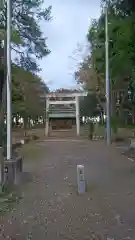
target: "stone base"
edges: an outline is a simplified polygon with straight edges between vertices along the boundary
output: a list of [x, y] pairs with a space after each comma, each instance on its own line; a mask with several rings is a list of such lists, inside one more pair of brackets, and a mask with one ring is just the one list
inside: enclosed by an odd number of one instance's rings
[[23, 170], [23, 162], [22, 157], [18, 156], [14, 156], [13, 159], [9, 160], [5, 160], [4, 163], [4, 184], [12, 186], [15, 184], [19, 184], [20, 180], [20, 177]]

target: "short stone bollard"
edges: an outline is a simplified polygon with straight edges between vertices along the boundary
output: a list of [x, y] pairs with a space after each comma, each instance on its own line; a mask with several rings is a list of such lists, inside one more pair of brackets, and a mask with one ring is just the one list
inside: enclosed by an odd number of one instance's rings
[[82, 165], [77, 165], [77, 182], [78, 194], [81, 195], [79, 194], [84, 194], [86, 191], [86, 184], [84, 170], [84, 166]]

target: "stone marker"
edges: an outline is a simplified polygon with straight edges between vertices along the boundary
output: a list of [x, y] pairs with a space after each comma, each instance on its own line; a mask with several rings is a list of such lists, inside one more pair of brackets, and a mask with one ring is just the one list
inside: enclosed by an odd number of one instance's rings
[[77, 165], [77, 182], [78, 194], [84, 194], [86, 191], [86, 184], [84, 172], [84, 166], [82, 165]]
[[130, 147], [131, 147], [135, 149], [135, 139], [131, 139]]

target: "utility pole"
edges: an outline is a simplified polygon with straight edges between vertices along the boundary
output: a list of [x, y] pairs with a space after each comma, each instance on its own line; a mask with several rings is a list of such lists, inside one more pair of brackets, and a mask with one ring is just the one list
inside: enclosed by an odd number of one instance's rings
[[7, 0], [7, 160], [11, 160], [12, 156], [12, 124], [12, 120], [11, 103], [11, 8], [12, 0]]
[[109, 67], [109, 48], [108, 31], [108, 14], [107, 5], [105, 8], [105, 53], [106, 63], [105, 61], [106, 67], [106, 131], [107, 143], [108, 147], [111, 143], [111, 131], [110, 114], [110, 84]]

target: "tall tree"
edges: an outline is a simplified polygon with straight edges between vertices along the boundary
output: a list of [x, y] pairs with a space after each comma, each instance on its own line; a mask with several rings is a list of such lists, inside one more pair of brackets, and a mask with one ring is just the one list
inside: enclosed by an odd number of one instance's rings
[[43, 95], [49, 91], [48, 87], [47, 86], [41, 79], [41, 78], [34, 74], [29, 72], [24, 71], [22, 68], [17, 68], [19, 67], [15, 66], [13, 68], [13, 87], [12, 91], [13, 91], [12, 97], [13, 109], [13, 114], [16, 115], [17, 113], [23, 117], [29, 118], [28, 117], [34, 118], [37, 116], [43, 116], [45, 105], [41, 95]]
[[[31, 71], [35, 72], [39, 70], [39, 67], [36, 61], [36, 59], [40, 59], [45, 56], [50, 52], [47, 47], [46, 42], [46, 38], [41, 30], [40, 24], [41, 20], [45, 21], [49, 21], [51, 18], [51, 6], [47, 7], [49, 8], [44, 8], [43, 3], [45, 2], [42, 0], [12, 0], [12, 10], [11, 8], [12, 14], [12, 49], [15, 53], [15, 59], [14, 59], [18, 66], [22, 67], [27, 71]], [[0, 30], [5, 29], [6, 32], [6, 24], [7, 26], [6, 19], [6, 13], [7, 7], [6, 0], [3, 0], [3, 8], [0, 9]]]
[[[111, 104], [112, 114], [114, 117], [118, 111], [121, 117], [127, 111], [128, 111], [126, 102], [128, 101], [131, 107], [131, 100], [135, 94], [134, 88], [135, 62], [135, 17], [135, 6], [134, 1], [119, 0], [109, 0], [108, 3], [109, 41], [109, 65], [111, 85]], [[93, 21], [89, 29], [87, 37], [90, 44], [90, 56], [83, 64], [76, 75], [78, 79], [83, 81], [83, 83], [87, 83], [87, 87], [93, 90], [93, 85], [95, 90], [96, 89], [105, 96], [105, 32], [105, 16], [103, 6], [101, 12], [99, 19]], [[117, 107], [117, 103], [119, 103], [119, 107]], [[102, 1], [103, 4], [107, 1]]]

